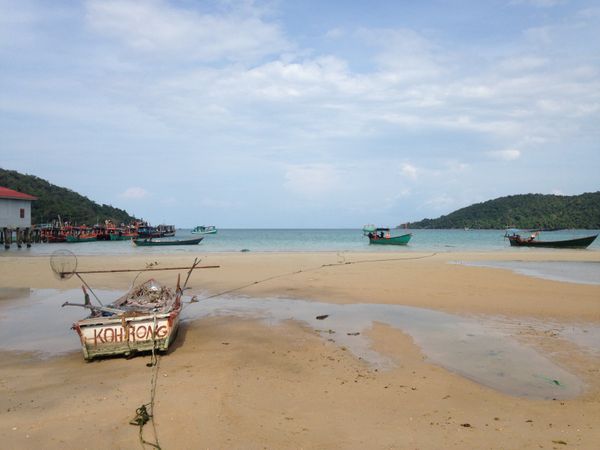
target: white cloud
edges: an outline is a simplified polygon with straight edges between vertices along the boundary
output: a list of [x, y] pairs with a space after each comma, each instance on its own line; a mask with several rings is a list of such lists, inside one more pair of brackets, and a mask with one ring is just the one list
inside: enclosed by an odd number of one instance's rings
[[126, 190], [119, 194], [119, 197], [125, 199], [130, 199], [134, 200], [138, 199], [142, 199], [148, 196], [149, 192], [144, 189], [140, 187], [130, 187], [126, 189]]
[[404, 176], [413, 180], [416, 180], [418, 172], [416, 167], [408, 163], [404, 163], [401, 168], [401, 172]]
[[284, 50], [288, 45], [277, 25], [264, 21], [260, 16], [260, 11], [245, 7], [241, 12], [226, 12], [207, 14], [176, 7], [163, 0], [88, 0], [87, 5], [87, 21], [91, 28], [100, 34], [117, 39], [133, 50], [154, 57], [170, 58], [181, 57], [192, 60], [213, 61], [223, 59], [249, 60]]
[[346, 32], [342, 29], [338, 27], [339, 28], [333, 28], [327, 31], [325, 35], [327, 38], [332, 39], [338, 39], [344, 36]]
[[375, 48], [374, 58], [389, 80], [395, 83], [425, 79], [439, 76], [444, 72], [443, 67], [437, 56], [436, 48], [434, 43], [412, 29], [368, 29], [364, 28], [358, 31], [358, 37], [372, 44]]
[[506, 149], [502, 150], [492, 151], [486, 152], [491, 158], [504, 161], [512, 161], [520, 158], [521, 154], [520, 150], [516, 149]]
[[519, 4], [530, 5], [536, 7], [543, 7], [547, 8], [562, 4], [566, 2], [566, 0], [512, 0], [510, 4]]

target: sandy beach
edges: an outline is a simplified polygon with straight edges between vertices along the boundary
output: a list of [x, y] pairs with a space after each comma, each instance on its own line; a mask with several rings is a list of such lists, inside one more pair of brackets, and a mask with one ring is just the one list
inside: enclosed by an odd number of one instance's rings
[[[201, 299], [221, 294], [248, 299], [283, 299], [332, 305], [331, 321], [340, 305], [400, 305], [505, 324], [514, 340], [540, 354], [582, 381], [583, 390], [573, 398], [541, 399], [511, 395], [475, 381], [435, 362], [407, 331], [376, 321], [357, 338], [368, 338], [369, 348], [393, 363], [384, 368], [372, 364], [340, 343], [340, 330], [330, 329], [330, 336], [293, 317], [271, 324], [248, 316], [224, 315], [184, 321], [175, 344], [159, 361], [158, 370], [147, 366], [150, 356], [104, 359], [86, 364], [79, 351], [49, 357], [29, 352], [3, 350], [0, 365], [0, 438], [5, 448], [141, 448], [137, 428], [129, 424], [139, 406], [150, 401], [152, 373], [157, 375], [154, 416], [156, 436], [162, 449], [233, 448], [386, 448], [409, 449], [472, 448], [501, 449], [595, 449], [600, 441], [600, 353], [564, 337], [567, 329], [575, 324], [583, 329], [600, 327], [600, 285], [568, 283], [521, 275], [508, 270], [464, 264], [483, 261], [600, 262], [598, 251], [551, 251], [419, 253], [225, 253], [197, 254], [205, 265], [220, 265], [218, 269], [196, 270], [190, 278], [190, 293]], [[49, 258], [6, 255], [0, 258], [0, 288], [76, 290], [82, 284], [75, 278], [58, 280], [49, 268]], [[77, 270], [134, 269], [158, 262], [157, 267], [189, 266], [193, 256], [161, 255], [150, 259], [136, 256], [79, 256]], [[85, 275], [85, 280], [96, 289], [127, 290], [135, 273]], [[153, 272], [156, 279], [173, 286], [177, 272]], [[153, 442], [155, 437], [151, 423], [144, 428], [144, 438]], [[325, 318], [322, 329], [330, 326]]]

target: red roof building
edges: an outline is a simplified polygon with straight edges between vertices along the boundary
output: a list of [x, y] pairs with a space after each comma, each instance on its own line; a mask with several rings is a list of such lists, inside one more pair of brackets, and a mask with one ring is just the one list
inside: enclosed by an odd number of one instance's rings
[[0, 198], [20, 200], [37, 200], [37, 198], [33, 196], [23, 193], [4, 187], [0, 186]]
[[0, 186], [0, 228], [7, 228], [11, 229], [31, 227], [31, 202], [38, 199], [36, 197], [7, 188]]

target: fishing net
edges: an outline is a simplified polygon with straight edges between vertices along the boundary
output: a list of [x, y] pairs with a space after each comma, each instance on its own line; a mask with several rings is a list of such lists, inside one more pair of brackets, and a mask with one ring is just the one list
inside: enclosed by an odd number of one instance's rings
[[75, 273], [77, 268], [77, 257], [71, 251], [62, 249], [57, 251], [53, 252], [50, 258], [50, 264], [51, 268], [56, 276], [61, 279], [68, 279], [72, 277]]

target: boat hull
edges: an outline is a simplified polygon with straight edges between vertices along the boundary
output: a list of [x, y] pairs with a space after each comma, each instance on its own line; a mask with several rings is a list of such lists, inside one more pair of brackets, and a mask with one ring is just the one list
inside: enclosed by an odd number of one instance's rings
[[369, 238], [369, 243], [376, 245], [407, 245], [413, 235], [409, 233], [410, 234], [399, 235], [401, 236], [395, 236], [387, 238]]
[[113, 241], [131, 240], [137, 237], [133, 234], [110, 234], [110, 240]]
[[66, 241], [64, 241], [70, 243], [87, 242], [94, 242], [98, 240], [96, 236], [77, 237], [75, 236], [70, 235], [66, 237]]
[[198, 244], [204, 238], [203, 237], [197, 238], [186, 240], [168, 240], [134, 239], [133, 242], [136, 246], [161, 246], [184, 245], [194, 245]]
[[572, 239], [568, 240], [552, 241], [523, 240], [518, 236], [508, 236], [509, 241], [511, 246], [520, 247], [556, 248], [586, 248], [595, 240], [598, 235], [594, 235], [581, 238]]
[[122, 355], [127, 356], [138, 352], [157, 351], [166, 351], [171, 343], [175, 339], [179, 325], [180, 308], [166, 313], [146, 314], [133, 316], [99, 317], [84, 319], [73, 324], [73, 328], [79, 335], [82, 347], [83, 355], [86, 360], [91, 360], [98, 357]]

